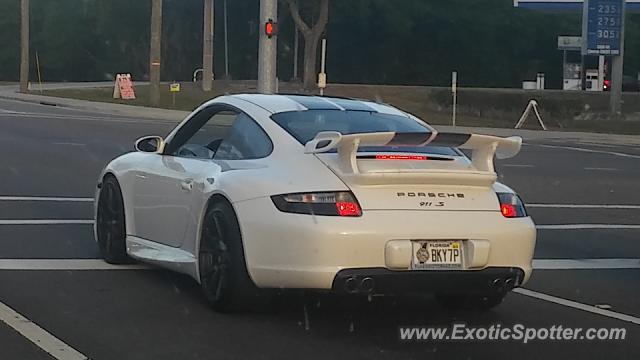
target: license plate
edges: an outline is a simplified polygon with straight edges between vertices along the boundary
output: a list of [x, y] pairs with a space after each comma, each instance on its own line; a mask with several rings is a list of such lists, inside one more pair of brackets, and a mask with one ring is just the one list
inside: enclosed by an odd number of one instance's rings
[[417, 270], [444, 268], [461, 268], [463, 256], [462, 245], [462, 241], [413, 241], [413, 254], [412, 269]]

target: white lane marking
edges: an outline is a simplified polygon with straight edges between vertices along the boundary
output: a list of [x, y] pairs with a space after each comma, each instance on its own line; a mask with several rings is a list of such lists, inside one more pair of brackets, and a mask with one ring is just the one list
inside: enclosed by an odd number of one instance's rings
[[613, 148], [622, 147], [626, 145], [613, 145], [609, 144], [591, 143], [583, 143], [583, 145], [599, 147]]
[[0, 109], [0, 113], [7, 114], [18, 114], [22, 112], [20, 112], [4, 109]]
[[43, 201], [66, 202], [92, 202], [95, 200], [92, 198], [68, 197], [51, 197], [29, 196], [0, 196], [0, 201]]
[[0, 259], [0, 270], [41, 270], [48, 271], [65, 270], [69, 271], [112, 270], [148, 270], [153, 268], [142, 264], [124, 265], [115, 265], [109, 264], [100, 259]]
[[620, 171], [620, 169], [613, 168], [597, 167], [584, 167], [584, 170], [591, 171]]
[[512, 291], [520, 294], [561, 305], [572, 308], [615, 319], [640, 325], [640, 318], [634, 317], [629, 315], [598, 308], [597, 307], [558, 297], [553, 296], [522, 288], [517, 288]]
[[65, 142], [53, 142], [52, 145], [56, 145], [73, 146], [85, 146], [88, 144], [83, 143]]
[[558, 208], [581, 209], [625, 209], [629, 210], [636, 209], [640, 209], [640, 205], [598, 205], [592, 204], [594, 205], [580, 204], [526, 204], [526, 208]]
[[84, 360], [89, 358], [81, 353], [30, 320], [0, 301], [0, 320], [12, 328], [34, 344], [57, 360]]
[[640, 259], [533, 259], [533, 268], [537, 270], [561, 270], [598, 269], [640, 269]]
[[593, 229], [640, 229], [640, 225], [609, 224], [559, 224], [555, 225], [536, 225], [537, 230], [570, 230]]
[[9, 219], [11, 220], [2, 219], [0, 221], [0, 225], [52, 225], [75, 224], [94, 224], [94, 220], [84, 219], [79, 220], [77, 219]]
[[541, 144], [526, 144], [536, 146], [548, 148], [556, 148], [576, 151], [602, 154], [630, 158], [640, 159], [640, 155], [636, 155], [617, 152], [598, 150], [566, 146], [549, 145]]
[[536, 167], [534, 165], [522, 164], [503, 164], [498, 166], [505, 167], [522, 168], [532, 168]]

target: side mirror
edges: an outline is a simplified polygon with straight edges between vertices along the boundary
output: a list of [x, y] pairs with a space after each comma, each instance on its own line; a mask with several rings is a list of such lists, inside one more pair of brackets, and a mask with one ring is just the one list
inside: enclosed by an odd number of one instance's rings
[[146, 136], [138, 139], [135, 143], [135, 150], [142, 152], [151, 153], [162, 153], [164, 146], [164, 141], [162, 137], [158, 136]]

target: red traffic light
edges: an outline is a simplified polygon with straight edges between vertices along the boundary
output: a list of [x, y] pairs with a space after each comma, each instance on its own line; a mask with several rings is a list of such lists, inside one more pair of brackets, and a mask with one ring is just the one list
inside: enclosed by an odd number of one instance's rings
[[265, 34], [266, 34], [268, 38], [272, 38], [273, 36], [277, 35], [277, 23], [276, 23], [271, 19], [270, 19], [266, 22], [265, 27]]

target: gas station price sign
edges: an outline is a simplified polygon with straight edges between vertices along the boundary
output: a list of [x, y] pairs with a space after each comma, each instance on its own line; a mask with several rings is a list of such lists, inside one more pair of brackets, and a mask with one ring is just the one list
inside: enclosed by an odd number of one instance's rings
[[583, 46], [582, 51], [583, 55], [620, 55], [624, 12], [625, 0], [585, 0], [583, 14]]

